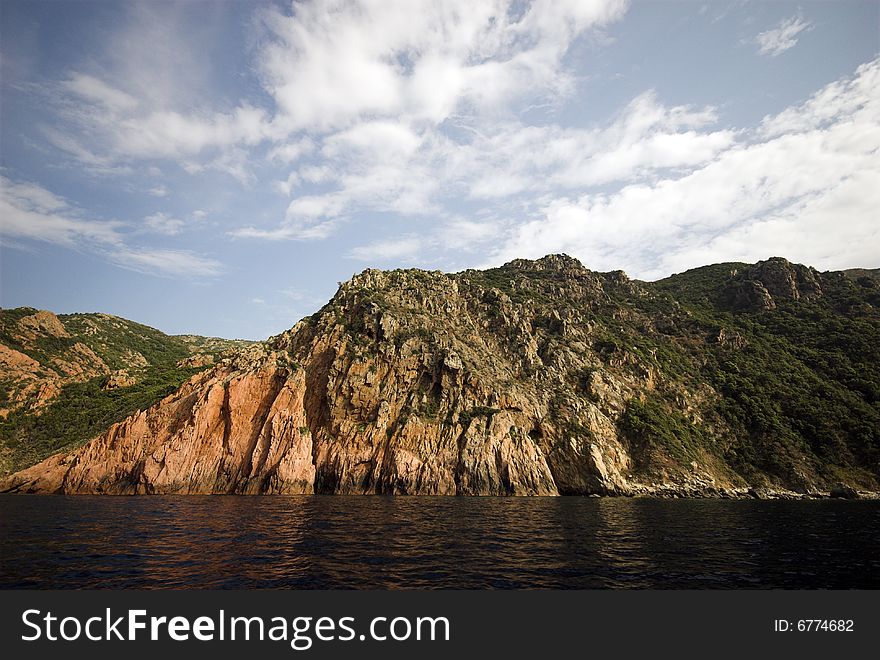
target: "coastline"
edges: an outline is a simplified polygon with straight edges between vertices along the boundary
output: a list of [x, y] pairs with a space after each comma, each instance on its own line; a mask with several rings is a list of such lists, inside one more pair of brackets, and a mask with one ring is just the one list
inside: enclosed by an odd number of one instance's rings
[[176, 492], [154, 493], [136, 492], [122, 493], [72, 492], [26, 492], [10, 490], [0, 491], [0, 496], [79, 497], [125, 498], [136, 497], [156, 498], [177, 497], [234, 497], [238, 498], [311, 497], [344, 498], [377, 497], [412, 499], [417, 498], [446, 499], [463, 498], [536, 499], [566, 497], [571, 498], [599, 499], [694, 500], [767, 500], [806, 501], [831, 500], [868, 501], [880, 500], [880, 492], [856, 490], [854, 495], [845, 496], [833, 495], [829, 492], [814, 491], [805, 493], [781, 489], [745, 487], [741, 488], [692, 488], [673, 485], [656, 486], [638, 486], [627, 492], [578, 494], [564, 493], [550, 495], [448, 494], [357, 493], [233, 493], [211, 492]]

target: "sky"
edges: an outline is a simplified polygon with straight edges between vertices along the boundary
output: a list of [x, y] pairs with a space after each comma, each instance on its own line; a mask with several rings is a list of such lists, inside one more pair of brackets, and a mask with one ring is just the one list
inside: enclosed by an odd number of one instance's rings
[[172, 332], [261, 339], [285, 330], [326, 303], [341, 282], [366, 268], [418, 268], [458, 271], [564, 251], [596, 271], [623, 269], [634, 278], [653, 280], [700, 265], [781, 256], [825, 270], [880, 265], [880, 1], [737, 2], [586, 0], [305, 1], [301, 2], [55, 2], [2, 0], [0, 9], [0, 305], [39, 307], [61, 313], [101, 310]]

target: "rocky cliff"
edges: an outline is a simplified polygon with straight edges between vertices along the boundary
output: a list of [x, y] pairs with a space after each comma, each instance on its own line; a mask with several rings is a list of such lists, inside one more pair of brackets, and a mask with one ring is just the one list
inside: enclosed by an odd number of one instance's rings
[[1, 491], [89, 493], [340, 493], [528, 495], [674, 493], [723, 495], [770, 487], [802, 493], [825, 491], [838, 482], [862, 490], [877, 490], [880, 473], [880, 289], [876, 272], [822, 273], [778, 258], [756, 264], [724, 264], [698, 269], [655, 283], [632, 281], [623, 272], [595, 273], [563, 254], [532, 261], [518, 260], [496, 269], [456, 273], [367, 270], [345, 283], [325, 307], [283, 334], [221, 360], [148, 409], [131, 415], [74, 452], [55, 455], [0, 482]]
[[169, 336], [153, 328], [107, 314], [70, 314], [58, 316], [48, 311], [23, 307], [0, 310], [0, 476], [5, 476], [11, 469], [25, 467], [64, 447], [87, 439], [141, 407], [146, 407], [177, 387], [199, 369], [208, 366], [226, 350], [251, 343], [193, 336]]

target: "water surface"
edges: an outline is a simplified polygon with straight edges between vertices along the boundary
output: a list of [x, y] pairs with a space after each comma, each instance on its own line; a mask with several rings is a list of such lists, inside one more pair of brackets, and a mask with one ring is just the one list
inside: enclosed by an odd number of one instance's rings
[[0, 496], [0, 588], [353, 588], [360, 589], [493, 588], [880, 588], [880, 501], [763, 501], [560, 498], [264, 496], [108, 497], [19, 496]]

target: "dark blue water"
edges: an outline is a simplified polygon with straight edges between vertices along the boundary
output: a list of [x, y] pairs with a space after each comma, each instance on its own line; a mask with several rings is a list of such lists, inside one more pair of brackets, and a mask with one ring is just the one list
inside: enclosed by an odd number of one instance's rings
[[0, 588], [351, 588], [364, 589], [497, 588], [880, 588], [880, 501], [760, 501], [557, 498], [281, 497], [106, 497], [0, 496]]

